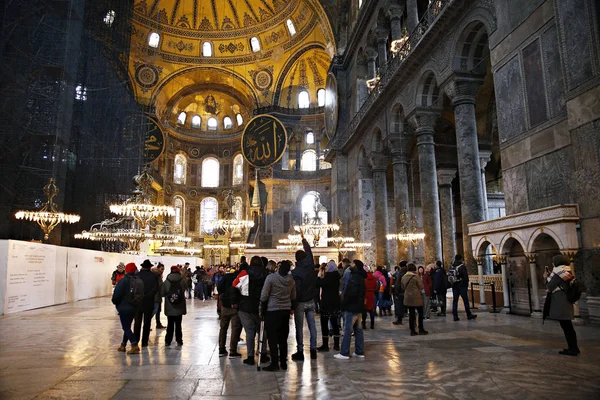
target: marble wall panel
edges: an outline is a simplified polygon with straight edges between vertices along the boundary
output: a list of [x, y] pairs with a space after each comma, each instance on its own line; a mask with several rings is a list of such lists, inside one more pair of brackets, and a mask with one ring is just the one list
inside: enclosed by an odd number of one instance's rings
[[580, 214], [584, 217], [592, 217], [600, 216], [600, 120], [596, 120], [571, 131], [573, 146], [573, 154], [577, 155], [573, 160], [573, 173], [571, 177], [571, 182], [574, 198], [580, 206]]
[[509, 34], [530, 16], [545, 0], [519, 0], [519, 7], [515, 7], [514, 0], [495, 0], [494, 5], [496, 10], [497, 24], [497, 31], [495, 34], [500, 37], [504, 37]]
[[542, 47], [542, 56], [544, 68], [548, 108], [549, 114], [551, 118], [566, 111], [564, 84], [563, 75], [560, 71], [562, 71], [557, 29], [554, 23], [550, 28], [541, 35]]
[[546, 101], [544, 83], [542, 76], [542, 65], [540, 44], [539, 39], [537, 39], [524, 48], [522, 52], [523, 58], [523, 65], [527, 97], [527, 101], [530, 126], [535, 126], [547, 120], [548, 118], [546, 107]]
[[543, 156], [532, 160], [525, 164], [527, 175], [527, 183], [528, 201], [529, 209], [533, 210], [559, 204], [565, 204], [571, 202], [570, 177], [572, 173], [572, 160], [569, 151], [569, 147]]
[[587, 11], [587, 0], [561, 0], [555, 2], [558, 23], [561, 29], [561, 38], [565, 55], [565, 62], [568, 88], [573, 89], [585, 82], [593, 76], [593, 67], [592, 62], [593, 58], [592, 49], [593, 44], [591, 36], [590, 23], [589, 15]]
[[501, 144], [514, 137], [526, 130], [525, 109], [525, 101], [523, 87], [523, 78], [521, 74], [520, 61], [517, 55], [496, 71], [494, 75], [494, 84], [496, 91], [496, 96], [498, 119], [500, 142]]
[[506, 204], [506, 214], [510, 215], [530, 210], [529, 209], [527, 191], [527, 185], [526, 168], [525, 164], [522, 164], [513, 168], [503, 171], [503, 175]]

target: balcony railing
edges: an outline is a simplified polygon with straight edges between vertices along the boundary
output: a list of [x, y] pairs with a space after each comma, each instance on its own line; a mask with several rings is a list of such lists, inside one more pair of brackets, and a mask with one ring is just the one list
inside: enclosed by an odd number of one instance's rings
[[352, 137], [365, 115], [367, 115], [371, 107], [383, 92], [396, 73], [421, 40], [429, 28], [434, 24], [438, 17], [452, 0], [436, 0], [431, 3], [416, 27], [394, 57], [390, 59], [386, 65], [380, 71], [380, 79], [374, 86], [369, 95], [351, 121], [349, 125], [343, 133], [338, 133], [334, 140], [335, 148], [339, 149], [343, 147], [348, 140]]
[[288, 108], [275, 105], [270, 106], [255, 108], [254, 115], [268, 114], [273, 113], [277, 113], [289, 115], [301, 115], [299, 116], [308, 115], [324, 114], [324, 107], [295, 108]]

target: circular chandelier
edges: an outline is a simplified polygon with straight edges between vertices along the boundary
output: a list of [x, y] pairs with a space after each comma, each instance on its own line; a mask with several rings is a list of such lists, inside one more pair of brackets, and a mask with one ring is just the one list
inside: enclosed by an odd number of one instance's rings
[[50, 232], [60, 223], [66, 223], [70, 224], [78, 222], [80, 219], [80, 215], [70, 214], [66, 214], [57, 211], [53, 198], [57, 195], [59, 191], [55, 184], [55, 178], [50, 178], [48, 183], [44, 186], [43, 190], [47, 200], [43, 205], [41, 209], [37, 211], [27, 211], [21, 210], [15, 213], [15, 218], [35, 222], [40, 226], [44, 234], [44, 240], [48, 240]]
[[168, 245], [166, 246], [160, 246], [154, 251], [158, 253], [178, 254], [193, 255], [197, 255], [202, 254], [203, 250], [199, 248], [191, 248], [183, 246]]
[[421, 232], [417, 230], [417, 221], [415, 217], [412, 218], [409, 223], [409, 218], [406, 210], [403, 210], [400, 217], [400, 228], [398, 233], [389, 234], [385, 235], [388, 240], [396, 240], [404, 242], [410, 242], [414, 247], [418, 246], [421, 241], [425, 238], [425, 233]]
[[254, 227], [254, 220], [247, 220], [237, 219], [235, 214], [233, 211], [235, 204], [235, 198], [233, 190], [226, 190], [224, 193], [225, 200], [229, 210], [225, 213], [224, 218], [212, 221], [208, 223], [208, 230], [219, 230], [223, 231], [226, 237], [230, 240], [234, 233], [239, 232], [243, 232], [247, 229]]

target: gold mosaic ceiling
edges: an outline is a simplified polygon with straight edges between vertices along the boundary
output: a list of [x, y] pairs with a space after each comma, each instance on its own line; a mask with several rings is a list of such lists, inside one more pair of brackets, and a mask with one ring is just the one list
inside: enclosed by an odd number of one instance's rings
[[[242, 104], [251, 115], [253, 108], [275, 104], [286, 107], [295, 107], [294, 101], [288, 101], [288, 93], [295, 93], [302, 87], [311, 92], [311, 100], [316, 99], [316, 90], [323, 87], [328, 68], [335, 51], [335, 43], [328, 18], [318, 0], [136, 0], [134, 6], [129, 70], [138, 102], [155, 106], [159, 118], [170, 118], [179, 111], [170, 106], [179, 102], [172, 101], [199, 84], [229, 84], [233, 93], [244, 93], [244, 97], [252, 100], [250, 104]], [[160, 34], [160, 41], [157, 48], [148, 47], [148, 39], [153, 32]], [[203, 57], [202, 45], [209, 41], [213, 49], [211, 57]], [[258, 38], [261, 50], [254, 53], [249, 45], [252, 37]], [[290, 33], [287, 20], [292, 21], [295, 33]]]

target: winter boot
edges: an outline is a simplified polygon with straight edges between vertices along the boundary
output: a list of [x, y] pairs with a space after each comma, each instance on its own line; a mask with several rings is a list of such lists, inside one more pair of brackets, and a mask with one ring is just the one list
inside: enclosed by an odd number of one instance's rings
[[141, 351], [139, 346], [137, 345], [132, 345], [132, 346], [128, 352], [127, 350], [127, 354], [139, 354]]
[[334, 336], [334, 344], [333, 349], [336, 351], [340, 351], [340, 336]]
[[329, 350], [329, 344], [328, 346], [329, 341], [329, 337], [327, 336], [323, 336], [323, 345], [317, 348], [318, 351], [321, 352], [328, 352]]

